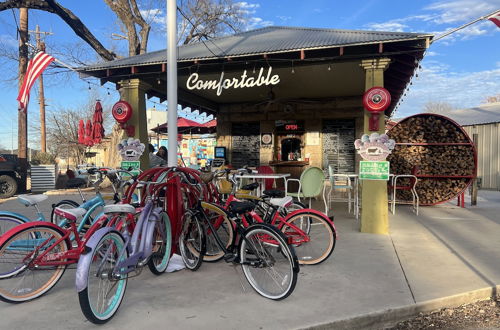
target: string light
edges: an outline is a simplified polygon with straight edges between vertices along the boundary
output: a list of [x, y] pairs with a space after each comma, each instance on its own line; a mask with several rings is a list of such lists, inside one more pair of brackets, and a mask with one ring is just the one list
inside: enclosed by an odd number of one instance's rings
[[328, 67], [328, 71], [331, 71], [331, 64], [329, 64]]
[[294, 66], [294, 61], [292, 61], [292, 65], [291, 72], [293, 75], [295, 73]]

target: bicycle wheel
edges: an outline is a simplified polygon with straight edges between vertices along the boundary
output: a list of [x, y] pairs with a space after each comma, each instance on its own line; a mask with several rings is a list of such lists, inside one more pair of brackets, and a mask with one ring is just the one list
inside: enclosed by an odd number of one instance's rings
[[335, 230], [328, 220], [316, 214], [305, 211], [294, 215], [292, 217], [283, 219], [283, 225], [281, 228], [287, 238], [289, 243], [293, 245], [299, 262], [301, 264], [315, 265], [324, 261], [330, 256], [334, 249], [336, 242], [336, 235]]
[[215, 262], [223, 258], [224, 252], [220, 247], [216, 240], [215, 236], [219, 237], [225, 248], [228, 249], [234, 242], [234, 227], [232, 222], [228, 218], [226, 212], [222, 209], [212, 204], [202, 203], [202, 207], [207, 218], [216, 230], [216, 235], [214, 233], [207, 224], [205, 229], [206, 241], [206, 251], [202, 261]]
[[158, 275], [162, 274], [167, 268], [170, 257], [172, 244], [172, 236], [171, 225], [170, 220], [166, 212], [161, 212], [159, 221], [155, 222], [155, 227], [154, 229], [152, 242], [153, 244], [152, 250], [152, 254], [148, 262], [148, 266], [150, 270], [153, 274]]
[[260, 295], [273, 300], [280, 300], [289, 296], [293, 291], [295, 287], [299, 271], [299, 267], [293, 247], [288, 246], [285, 238], [283, 234], [272, 226], [265, 224], [256, 224], [249, 227], [241, 238], [239, 252], [243, 271], [249, 283]]
[[69, 244], [66, 240], [62, 240], [59, 244], [55, 245], [56, 241], [62, 238], [62, 232], [52, 227], [41, 225], [34, 225], [14, 234], [0, 247], [0, 300], [12, 303], [17, 303], [32, 300], [42, 295], [51, 289], [59, 280], [62, 276], [67, 266], [65, 265], [51, 266], [47, 266], [41, 263], [30, 261], [33, 255], [39, 255], [48, 251], [44, 260], [57, 260], [59, 254], [66, 252], [70, 248]]
[[67, 209], [76, 208], [80, 205], [76, 202], [71, 200], [63, 200], [53, 205], [51, 213], [51, 218], [50, 218], [52, 223], [58, 225], [62, 220], [66, 220], [64, 218], [56, 214], [55, 214], [54, 210], [57, 206], [58, 208]]
[[10, 215], [2, 214], [4, 215], [0, 215], [0, 236], [7, 232], [9, 230], [17, 226], [18, 225], [25, 223], [26, 221], [20, 218]]
[[187, 268], [193, 271], [197, 270], [201, 266], [206, 249], [206, 240], [202, 225], [192, 211], [187, 211], [184, 216], [183, 222], [183, 226], [179, 240], [179, 247], [182, 258]]
[[121, 251], [125, 249], [124, 253], [121, 260], [128, 258], [128, 252], [125, 247], [125, 243], [123, 237], [116, 231], [110, 231], [102, 237], [92, 252], [91, 262], [88, 269], [87, 287], [79, 293], [79, 301], [82, 312], [88, 320], [96, 324], [101, 324], [107, 322], [114, 316], [122, 301], [125, 293], [128, 279], [128, 275], [126, 274], [115, 277], [113, 271], [119, 260]]

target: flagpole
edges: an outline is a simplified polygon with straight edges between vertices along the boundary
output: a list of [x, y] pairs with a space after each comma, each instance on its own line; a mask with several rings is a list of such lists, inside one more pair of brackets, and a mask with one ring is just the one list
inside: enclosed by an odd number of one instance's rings
[[168, 112], [167, 122], [168, 138], [168, 166], [170, 167], [177, 166], [177, 87], [177, 31], [176, 20], [177, 7], [176, 0], [167, 0], [167, 80], [167, 90]]
[[487, 18], [499, 12], [500, 12], [498, 9], [493, 12], [489, 14], [483, 16], [475, 20], [463, 25], [448, 32], [443, 34], [444, 35], [438, 36], [439, 37], [433, 39], [431, 43], [433, 43], [438, 40], [443, 38], [464, 28], [469, 26], [479, 21]]

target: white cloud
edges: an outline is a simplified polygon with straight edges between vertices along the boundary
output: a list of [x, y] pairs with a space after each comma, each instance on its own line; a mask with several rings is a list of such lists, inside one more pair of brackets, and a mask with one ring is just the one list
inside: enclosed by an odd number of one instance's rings
[[403, 24], [392, 21], [388, 21], [390, 22], [380, 23], [372, 23], [366, 26], [371, 30], [383, 31], [402, 32], [406, 30], [407, 30], [408, 26]]
[[142, 15], [147, 22], [157, 23], [158, 24], [165, 25], [166, 23], [166, 15], [163, 10], [158, 8], [159, 9], [140, 10], [141, 15]]
[[497, 67], [490, 70], [486, 70], [477, 72], [457, 72], [449, 71], [449, 66], [445, 64], [435, 61], [427, 61], [423, 65], [423, 69], [418, 73], [419, 77], [413, 79], [412, 84], [397, 112], [396, 117], [402, 117], [417, 113], [422, 112], [427, 102], [445, 102], [450, 104], [455, 108], [467, 108], [479, 105], [483, 102], [486, 97], [498, 94], [500, 77], [500, 63], [497, 63]]
[[275, 16], [282, 22], [286, 22], [292, 19], [292, 17], [290, 16]]
[[275, 24], [271, 21], [261, 19], [263, 18], [257, 17], [251, 17], [245, 22], [246, 24], [245, 30], [250, 30], [263, 27], [274, 25]]
[[469, 21], [478, 18], [491, 12], [500, 7], [500, 0], [448, 0], [446, 1], [438, 1], [424, 8], [427, 10], [434, 11], [437, 16], [434, 18], [434, 22], [438, 24], [454, 24]]
[[246, 2], [238, 2], [234, 4], [239, 8], [239, 10], [243, 13], [249, 15], [255, 14], [257, 9], [260, 8], [260, 4], [253, 4]]

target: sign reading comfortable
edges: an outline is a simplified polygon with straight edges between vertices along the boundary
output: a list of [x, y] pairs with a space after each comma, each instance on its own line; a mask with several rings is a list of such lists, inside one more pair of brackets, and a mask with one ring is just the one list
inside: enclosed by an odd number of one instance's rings
[[223, 90], [233, 88], [235, 89], [240, 88], [249, 88], [263, 86], [269, 86], [276, 85], [280, 82], [280, 78], [278, 74], [272, 74], [272, 67], [269, 66], [266, 73], [264, 68], [261, 68], [256, 76], [249, 76], [246, 69], [240, 77], [226, 78], [224, 76], [224, 71], [221, 72], [219, 79], [207, 80], [201, 79], [198, 73], [193, 73], [187, 78], [186, 87], [190, 90], [215, 90], [217, 97], [221, 95]]
[[382, 180], [389, 181], [389, 161], [360, 161], [360, 167], [359, 178], [363, 180], [363, 179], [372, 180]]

